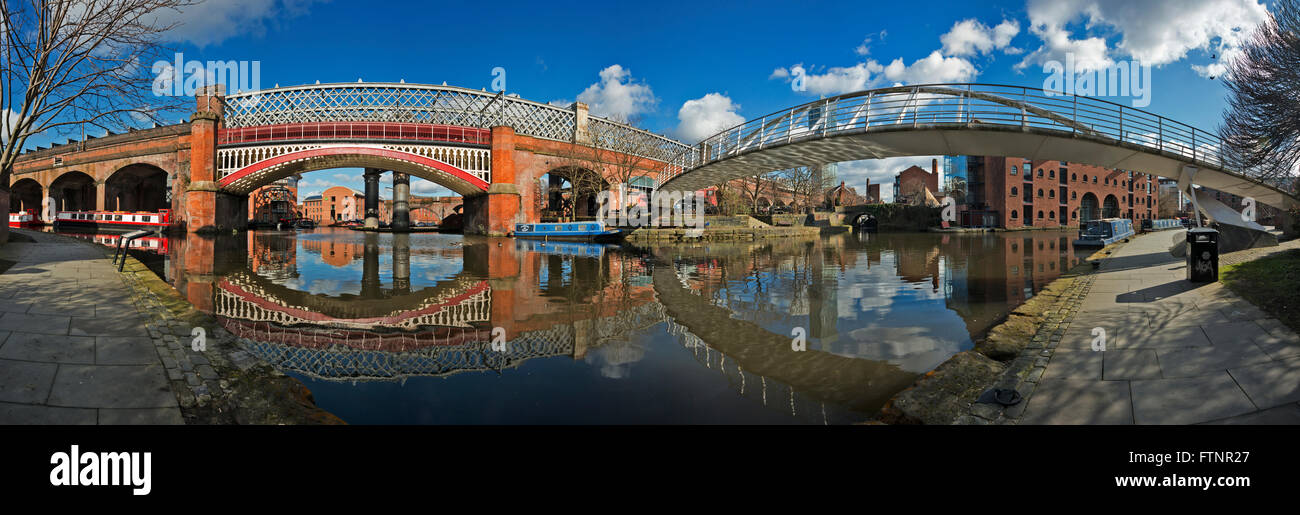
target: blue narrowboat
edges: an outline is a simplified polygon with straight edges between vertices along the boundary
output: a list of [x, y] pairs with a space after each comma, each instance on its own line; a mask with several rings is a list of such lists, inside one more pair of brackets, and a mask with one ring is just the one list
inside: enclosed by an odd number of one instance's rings
[[623, 235], [619, 229], [607, 229], [602, 222], [593, 221], [585, 222], [547, 223], [524, 223], [516, 224], [512, 237], [547, 240], [592, 242], [603, 243], [620, 241]]
[[1076, 247], [1103, 247], [1134, 235], [1132, 220], [1121, 218], [1109, 218], [1089, 221], [1080, 231], [1079, 238], [1072, 243]]
[[1157, 231], [1171, 229], [1180, 229], [1184, 228], [1179, 219], [1159, 219], [1155, 220], [1149, 219], [1142, 220], [1141, 228], [1143, 232]]

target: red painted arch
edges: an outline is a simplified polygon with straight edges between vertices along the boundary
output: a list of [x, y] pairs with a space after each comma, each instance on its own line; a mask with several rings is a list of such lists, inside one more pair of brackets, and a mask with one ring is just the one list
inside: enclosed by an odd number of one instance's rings
[[356, 146], [339, 146], [337, 147], [327, 147], [293, 152], [258, 162], [241, 169], [219, 180], [219, 187], [224, 188], [243, 178], [261, 171], [300, 160], [334, 156], [370, 156], [409, 162], [415, 164], [437, 169], [464, 181], [479, 190], [487, 191], [489, 183], [467, 172], [446, 163], [419, 155], [395, 150]]

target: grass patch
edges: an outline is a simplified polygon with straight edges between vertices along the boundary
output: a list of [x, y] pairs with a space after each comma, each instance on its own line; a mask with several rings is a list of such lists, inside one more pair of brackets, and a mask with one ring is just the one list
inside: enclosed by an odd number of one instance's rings
[[1221, 269], [1220, 278], [1234, 293], [1248, 300], [1295, 331], [1300, 332], [1300, 248], [1247, 262], [1227, 266]]

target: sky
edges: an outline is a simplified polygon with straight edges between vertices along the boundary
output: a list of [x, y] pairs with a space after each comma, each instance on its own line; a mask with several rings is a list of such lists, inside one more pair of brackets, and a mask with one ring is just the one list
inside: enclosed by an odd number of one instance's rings
[[[168, 18], [181, 23], [166, 38], [187, 59], [260, 61], [260, 87], [355, 81], [446, 84], [472, 88], [490, 88], [496, 66], [505, 69], [506, 91], [536, 101], [567, 105], [576, 100], [589, 104], [593, 114], [630, 118], [644, 128], [691, 143], [746, 120], [827, 96], [899, 84], [969, 82], [1045, 87], [1045, 63], [1071, 55], [1082, 71], [1133, 60], [1152, 67], [1148, 111], [1210, 131], [1218, 129], [1226, 103], [1226, 89], [1218, 76], [1253, 28], [1265, 19], [1272, 2], [1255, 0], [1088, 0], [926, 1], [921, 9], [916, 2], [507, 2], [461, 2], [322, 0], [210, 0]], [[865, 180], [892, 185], [893, 175], [914, 163], [928, 168], [930, 156], [840, 163], [839, 178], [860, 189]], [[302, 197], [338, 183], [361, 190], [361, 170], [340, 169], [308, 173], [299, 187]], [[416, 194], [451, 194], [430, 182], [412, 179]], [[802, 73], [805, 90], [794, 91], [792, 80]], [[1134, 95], [1107, 99], [1131, 105]]]

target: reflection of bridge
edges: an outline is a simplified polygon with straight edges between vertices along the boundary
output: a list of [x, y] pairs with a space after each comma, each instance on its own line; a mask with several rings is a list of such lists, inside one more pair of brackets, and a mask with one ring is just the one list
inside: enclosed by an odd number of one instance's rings
[[320, 379], [357, 381], [403, 379], [414, 376], [444, 376], [460, 372], [495, 371], [517, 367], [531, 358], [562, 356], [581, 357], [586, 350], [662, 321], [662, 309], [658, 304], [650, 303], [618, 311], [615, 315], [596, 319], [557, 323], [549, 328], [522, 332], [507, 341], [503, 350], [492, 350], [490, 330], [473, 330], [442, 334], [400, 334], [378, 335], [359, 333], [355, 341], [347, 341], [342, 333], [323, 335], [320, 331], [266, 326], [260, 333], [256, 326], [226, 325], [234, 334], [251, 339], [250, 350], [283, 370], [302, 373]]
[[469, 277], [461, 277], [439, 286], [396, 297], [380, 299], [341, 299], [292, 290], [265, 280], [252, 273], [234, 273], [219, 280], [214, 314], [218, 316], [288, 326], [308, 324], [350, 328], [368, 328], [377, 327], [410, 330], [428, 326], [468, 327], [489, 321], [491, 306], [491, 291], [486, 281]]
[[1300, 206], [1299, 199], [1277, 188], [1240, 175], [1225, 158], [1219, 137], [1147, 112], [1098, 99], [1068, 95], [1052, 95], [1034, 88], [973, 84], [897, 86], [853, 93], [815, 101], [748, 121], [710, 137], [677, 156], [660, 177], [660, 188], [671, 190], [697, 190], [733, 179], [794, 167], [855, 160], [922, 155], [994, 155], [1075, 162], [1135, 171], [1178, 179], [1184, 191], [1194, 183], [1284, 209]]

